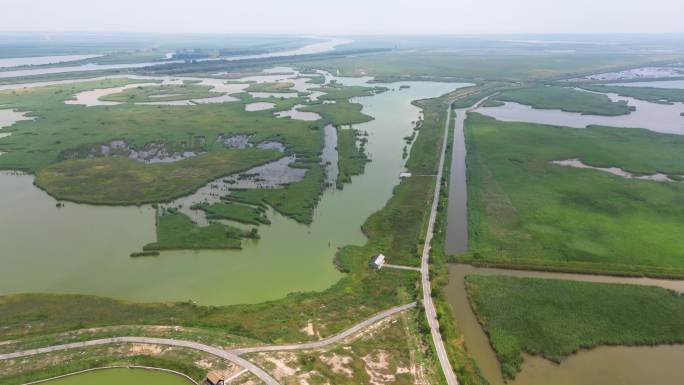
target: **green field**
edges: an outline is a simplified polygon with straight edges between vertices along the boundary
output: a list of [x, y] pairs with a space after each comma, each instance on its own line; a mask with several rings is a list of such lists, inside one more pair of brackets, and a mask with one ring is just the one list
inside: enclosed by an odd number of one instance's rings
[[684, 275], [684, 214], [683, 208], [684, 186], [679, 182], [660, 183], [655, 181], [627, 179], [597, 170], [578, 169], [554, 165], [551, 161], [577, 158], [587, 164], [604, 167], [616, 166], [636, 174], [664, 173], [678, 176], [684, 173], [684, 155], [681, 151], [684, 140], [681, 136], [654, 133], [646, 130], [602, 127], [579, 129], [520, 123], [506, 123], [472, 113], [465, 124], [468, 153], [469, 223], [471, 253], [461, 259], [472, 262], [539, 268], [561, 268], [569, 270], [633, 274]]
[[508, 90], [504, 90], [492, 97], [491, 101], [508, 102], [514, 102], [531, 106], [538, 109], [559, 109], [568, 112], [575, 112], [592, 115], [603, 115], [612, 116], [630, 114], [630, 107], [625, 103], [612, 101], [605, 95], [587, 92], [571, 88], [554, 86], [538, 86], [525, 88]]
[[126, 90], [122, 92], [105, 96], [99, 99], [106, 101], [111, 101], [129, 103], [164, 102], [181, 100], [198, 99], [222, 96], [224, 93], [210, 91], [214, 87], [191, 83], [186, 81], [184, 84], [178, 85], [140, 86]]
[[332, 104], [316, 103], [308, 104], [300, 108], [300, 111], [317, 113], [322, 116], [324, 120], [336, 126], [358, 124], [373, 120], [373, 117], [365, 114], [362, 111], [363, 106], [358, 103], [352, 103], [345, 99], [341, 99]]
[[522, 362], [522, 352], [543, 356], [556, 362], [577, 351], [602, 345], [650, 345], [684, 343], [684, 298], [679, 294], [657, 287], [509, 277], [501, 276], [466, 276], [466, 283], [471, 302], [479, 321], [483, 324], [501, 364], [504, 377], [510, 379], [519, 372]]
[[684, 89], [675, 89], [648, 87], [619, 86], [601, 85], [583, 85], [582, 88], [592, 91], [607, 93], [615, 93], [621, 96], [625, 96], [656, 103], [663, 103], [670, 104], [676, 102], [684, 102]]
[[376, 76], [379, 81], [418, 80], [427, 77], [431, 79], [448, 78], [452, 80], [462, 79], [473, 80], [498, 80], [511, 81], [553, 79], [593, 73], [597, 73], [676, 58], [672, 55], [657, 55], [659, 56], [584, 53], [575, 55], [558, 54], [475, 54], [422, 52], [365, 55], [308, 63], [308, 67], [325, 69], [333, 73], [339, 70], [341, 76]]

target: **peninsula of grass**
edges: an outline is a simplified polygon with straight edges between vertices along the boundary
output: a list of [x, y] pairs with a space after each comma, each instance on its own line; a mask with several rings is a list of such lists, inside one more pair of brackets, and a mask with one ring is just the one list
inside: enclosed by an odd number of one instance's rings
[[579, 350], [604, 345], [650, 345], [684, 343], [684, 297], [674, 292], [662, 288], [635, 285], [611, 284], [498, 276], [466, 276], [466, 285], [473, 309], [488, 335], [500, 362], [504, 378], [511, 379], [519, 372], [523, 361], [521, 352], [542, 356], [555, 362]]
[[491, 101], [508, 102], [513, 102], [531, 106], [537, 109], [559, 109], [566, 112], [573, 112], [590, 115], [598, 115], [613, 116], [629, 114], [631, 110], [629, 106], [623, 102], [612, 102], [608, 96], [575, 89], [566, 87], [552, 86], [539, 86], [535, 87], [505, 90], [492, 97]]
[[319, 114], [328, 122], [336, 126], [358, 124], [367, 122], [373, 120], [374, 118], [363, 113], [362, 110], [363, 106], [358, 103], [352, 103], [345, 99], [341, 99], [332, 104], [320, 103], [308, 104], [299, 108], [300, 111], [307, 112], [314, 112]]
[[198, 226], [187, 216], [174, 210], [157, 216], [157, 241], [144, 246], [143, 251], [175, 250], [190, 249], [241, 249], [241, 239], [246, 238], [255, 237], [257, 233], [251, 233], [228, 225], [217, 223], [212, 223], [207, 226], [203, 227]]
[[322, 193], [324, 188], [325, 172], [323, 168], [320, 164], [303, 164], [298, 167], [308, 167], [305, 177], [301, 181], [295, 182], [280, 188], [236, 190], [232, 191], [230, 195], [226, 196], [226, 200], [230, 201], [252, 205], [261, 205], [266, 204], [270, 206], [282, 215], [289, 217], [301, 223], [310, 224], [313, 219], [313, 213]]
[[216, 97], [225, 95], [225, 93], [210, 91], [214, 87], [185, 82], [187, 83], [179, 85], [172, 84], [168, 85], [148, 86], [140, 86], [128, 89], [122, 92], [104, 96], [100, 100], [117, 102], [130, 103], [165, 102], [173, 101]]
[[48, 166], [39, 171], [34, 183], [58, 199], [83, 203], [125, 205], [166, 201], [190, 194], [200, 187], [217, 178], [246, 170], [258, 165], [273, 161], [283, 155], [277, 151], [250, 148], [246, 149], [219, 150], [171, 163], [161, 163], [147, 164], [126, 158], [116, 157], [68, 160]]
[[333, 83], [323, 87], [313, 88], [312, 91], [324, 92], [326, 94], [319, 97], [320, 100], [338, 100], [345, 99], [347, 100], [354, 97], [372, 96], [376, 94], [388, 91], [388, 88], [376, 86], [377, 87], [357, 86], [345, 86], [337, 83]]
[[419, 133], [411, 148], [410, 156], [406, 163], [406, 167], [408, 171], [416, 175], [435, 175], [438, 167], [442, 144], [441, 138], [443, 138], [446, 117], [445, 112], [449, 105], [446, 99], [442, 98], [436, 98], [432, 99], [419, 100], [411, 103], [423, 109], [424, 121], [419, 130]]
[[359, 145], [357, 145], [359, 133], [358, 130], [337, 128], [337, 135], [338, 165], [338, 177], [336, 183], [337, 189], [342, 189], [343, 185], [351, 182], [351, 176], [363, 174], [365, 166], [370, 160], [365, 153], [363, 142]]
[[267, 82], [263, 83], [253, 83], [248, 86], [245, 90], [245, 92], [256, 92], [279, 93], [286, 93], [297, 92], [291, 88], [295, 85], [290, 82], [272, 82], [270, 83]]
[[645, 274], [661, 276], [684, 276], [684, 209], [682, 203], [684, 188], [683, 183], [628, 179], [602, 171], [559, 166], [551, 162], [557, 160], [578, 159], [587, 164], [600, 167], [619, 167], [635, 174], [652, 174], [658, 172], [674, 175], [684, 175], [684, 137], [635, 129], [600, 127], [577, 129], [525, 123], [505, 123], [477, 114], [470, 114], [466, 122], [470, 253], [458, 260], [483, 264], [544, 269], [598, 272], [616, 274]]
[[592, 91], [606, 93], [614, 93], [621, 96], [630, 97], [650, 102], [656, 103], [671, 104], [677, 102], [684, 102], [684, 89], [672, 89], [666, 88], [644, 87], [623, 86], [605, 85], [583, 85], [582, 88]]
[[270, 224], [270, 222], [266, 216], [264, 206], [253, 206], [229, 202], [224, 202], [212, 204], [202, 203], [191, 206], [192, 209], [201, 210], [206, 213], [206, 218], [210, 220], [230, 220], [246, 224], [256, 225], [265, 224]]

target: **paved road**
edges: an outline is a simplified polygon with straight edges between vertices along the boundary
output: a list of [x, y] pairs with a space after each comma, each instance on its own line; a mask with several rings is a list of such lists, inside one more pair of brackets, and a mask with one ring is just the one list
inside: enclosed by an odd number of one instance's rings
[[[441, 186], [441, 182], [444, 166], [448, 135], [449, 124], [451, 119], [451, 106], [448, 107], [445, 128], [445, 132], [443, 141], [434, 194], [422, 256], [421, 265], [421, 277], [423, 292], [423, 304], [425, 309], [427, 320], [431, 330], [431, 334], [438, 358], [448, 385], [458, 385], [458, 380], [449, 361], [441, 334], [439, 330], [439, 323], [437, 319], [437, 315], [431, 295], [431, 287], [429, 271], [429, 256], [434, 229]], [[458, 111], [464, 114], [473, 110], [486, 100], [491, 96], [487, 96], [468, 109]], [[456, 130], [461, 130], [465, 119], [456, 119], [456, 124], [462, 126], [456, 127]]]
[[448, 385], [458, 385], [458, 380], [449, 361], [441, 334], [439, 330], [439, 323], [437, 319], [437, 315], [431, 295], [431, 287], [429, 271], [429, 261], [430, 245], [432, 240], [440, 193], [442, 175], [444, 167], [445, 155], [447, 144], [449, 126], [451, 119], [451, 105], [448, 106], [444, 137], [443, 141], [434, 194], [422, 256], [421, 265], [421, 277], [423, 293], [423, 303], [428, 323], [431, 330], [431, 334], [442, 370], [446, 379]]
[[39, 354], [60, 351], [70, 349], [117, 343], [139, 343], [148, 344], [165, 345], [188, 348], [205, 352], [230, 361], [254, 374], [268, 385], [280, 385], [275, 379], [262, 369], [248, 361], [228, 351], [199, 343], [190, 341], [157, 338], [141, 337], [113, 337], [111, 338], [99, 339], [81, 342], [59, 345], [4, 354], [0, 354], [0, 360], [4, 360], [29, 356]]
[[372, 317], [363, 321], [340, 333], [331, 337], [318, 341], [297, 344], [279, 345], [273, 345], [232, 349], [228, 351], [234, 354], [238, 355], [250, 353], [293, 350], [297, 350], [316, 349], [340, 342], [342, 340], [362, 330], [383, 319], [416, 306], [416, 302], [392, 308], [379, 313]]
[[422, 270], [418, 267], [406, 266], [401, 265], [385, 264], [381, 267], [386, 268], [391, 268], [405, 270], [409, 270], [416, 271], [420, 272]]

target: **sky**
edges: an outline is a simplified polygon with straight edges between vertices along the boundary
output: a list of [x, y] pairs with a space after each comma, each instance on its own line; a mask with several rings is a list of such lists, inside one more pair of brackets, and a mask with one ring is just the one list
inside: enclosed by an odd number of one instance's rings
[[4, 0], [0, 17], [0, 32], [27, 31], [52, 31], [213, 33], [353, 35], [366, 34], [485, 34], [508, 33], [684, 33], [684, 0], [377, 0], [109, 0], [34, 0], [18, 1]]

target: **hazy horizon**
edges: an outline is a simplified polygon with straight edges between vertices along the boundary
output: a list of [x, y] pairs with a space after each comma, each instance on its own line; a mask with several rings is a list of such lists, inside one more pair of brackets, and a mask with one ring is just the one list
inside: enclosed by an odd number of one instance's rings
[[504, 0], [491, 0], [485, 3], [475, 0], [450, 1], [438, 0], [425, 0], [421, 2], [379, 0], [373, 1], [349, 0], [342, 3], [327, 4], [311, 0], [293, 0], [286, 2], [274, 0], [255, 0], [248, 2], [209, 0], [198, 0], [191, 2], [176, 0], [142, 2], [129, 0], [104, 3], [81, 0], [65, 0], [59, 1], [36, 0], [26, 3], [14, 3], [5, 7], [0, 32], [7, 33], [29, 32], [176, 33], [327, 35], [447, 35], [545, 34], [684, 34], [684, 23], [680, 22], [684, 9], [681, 0], [656, 0], [649, 2], [634, 0], [606, 0], [601, 2], [582, 0], [561, 3], [541, 0], [523, 0], [515, 3]]

